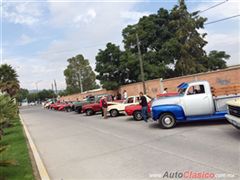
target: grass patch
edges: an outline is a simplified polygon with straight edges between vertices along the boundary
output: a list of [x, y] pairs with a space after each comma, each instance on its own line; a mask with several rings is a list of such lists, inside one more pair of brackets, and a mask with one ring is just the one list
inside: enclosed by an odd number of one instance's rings
[[18, 117], [13, 122], [13, 126], [9, 128], [5, 128], [4, 131], [5, 134], [0, 141], [0, 146], [4, 145], [8, 145], [8, 146], [7, 150], [6, 150], [0, 154], [0, 158], [3, 160], [16, 160], [18, 165], [6, 167], [0, 167], [0, 179], [11, 180], [34, 180], [34, 177], [32, 167], [28, 150], [25, 137], [23, 133], [23, 128]]

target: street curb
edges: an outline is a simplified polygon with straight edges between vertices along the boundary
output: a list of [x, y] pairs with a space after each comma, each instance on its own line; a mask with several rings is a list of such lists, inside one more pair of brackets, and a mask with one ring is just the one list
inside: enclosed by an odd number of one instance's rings
[[50, 178], [46, 169], [43, 163], [36, 147], [34, 143], [26, 126], [23, 120], [23, 119], [19, 113], [20, 120], [22, 124], [27, 138], [31, 149], [32, 150], [33, 156], [35, 160], [37, 168], [38, 169], [41, 180], [50, 180]]

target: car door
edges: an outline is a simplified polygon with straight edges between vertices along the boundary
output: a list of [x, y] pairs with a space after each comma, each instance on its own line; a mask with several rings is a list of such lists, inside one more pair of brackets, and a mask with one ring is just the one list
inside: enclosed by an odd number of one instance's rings
[[205, 91], [204, 85], [202, 84], [198, 85], [196, 85], [190, 86], [186, 92], [184, 98], [183, 96], [184, 110], [186, 116], [203, 115], [209, 115], [213, 113], [212, 104], [211, 106], [210, 99], [211, 98]]

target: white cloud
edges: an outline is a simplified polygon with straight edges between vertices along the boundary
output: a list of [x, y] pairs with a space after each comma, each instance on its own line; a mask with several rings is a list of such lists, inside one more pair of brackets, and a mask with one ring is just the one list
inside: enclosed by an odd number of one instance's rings
[[[214, 24], [206, 25], [204, 30], [199, 31], [202, 32], [206, 32], [207, 34], [206, 39], [208, 43], [205, 48], [208, 52], [212, 50], [224, 51], [228, 54], [232, 56], [230, 58], [227, 62], [227, 64], [230, 65], [240, 64], [240, 22], [239, 17], [231, 19], [230, 19], [226, 21], [219, 22]], [[232, 0], [230, 0], [214, 8], [208, 10], [200, 14], [200, 16], [209, 18], [207, 22], [210, 22], [229, 17], [235, 15], [240, 14], [240, 1]], [[210, 7], [219, 3], [220, 2], [215, 2], [203, 3], [199, 4], [193, 11], [200, 10], [204, 10]]]
[[26, 45], [31, 43], [35, 41], [36, 41], [36, 39], [29, 36], [25, 34], [22, 34], [19, 39], [17, 43], [17, 45]]
[[[208, 18], [208, 22], [217, 20], [228, 17], [235, 15], [238, 15], [240, 12], [240, 1], [238, 0], [228, 0], [227, 2], [213, 8], [201, 13], [200, 15]], [[215, 1], [210, 1], [207, 3], [203, 3], [199, 4], [196, 8], [192, 9], [194, 10], [192, 11], [205, 10], [210, 7], [214, 5], [219, 4], [219, 2]], [[237, 19], [232, 19], [235, 20]]]
[[31, 89], [35, 89], [36, 87], [35, 82], [36, 82], [40, 81], [38, 85], [39, 90], [40, 89], [51, 89], [51, 84], [54, 80], [55, 79], [57, 81], [58, 85], [58, 89], [65, 89], [65, 81], [63, 77], [61, 79], [59, 76], [59, 72], [63, 73], [63, 68], [62, 70], [60, 66], [55, 66], [50, 62], [46, 60], [46, 61], [42, 59], [21, 57], [14, 57], [10, 58], [4, 59], [5, 62], [12, 65], [15, 70], [16, 70], [18, 75], [19, 75], [20, 85], [23, 88]]
[[91, 22], [96, 16], [96, 13], [94, 9], [89, 9], [85, 14], [77, 15], [73, 20], [74, 23], [78, 23], [82, 21], [82, 22], [87, 23]]
[[[87, 60], [88, 58], [93, 69], [95, 66], [95, 57], [99, 49], [105, 48], [106, 42], [112, 42], [120, 45], [122, 40], [121, 31], [128, 23], [125, 18], [122, 17], [123, 12], [130, 12], [135, 3], [59, 3], [49, 2], [48, 6], [50, 17], [48, 20], [50, 27], [56, 29], [63, 30], [64, 34], [61, 40], [59, 39], [52, 40], [52, 42], [47, 45], [47, 50], [40, 52], [36, 59], [29, 59], [30, 62], [24, 62], [24, 69], [28, 69], [28, 73], [20, 70], [20, 78], [23, 87], [34, 88], [32, 82], [42, 80], [39, 84], [39, 90], [42, 87], [49, 87], [53, 79], [56, 79], [59, 85], [59, 89], [65, 88], [65, 80], [63, 72], [67, 65], [67, 59], [81, 53]], [[29, 79], [32, 79], [31, 83], [29, 83]]]
[[[95, 2], [89, 3], [59, 3], [49, 2], [49, 7], [51, 18], [49, 21], [52, 26], [64, 29], [65, 33], [64, 39], [60, 41], [53, 41], [49, 46], [48, 51], [46, 51], [47, 54], [51, 52], [56, 52], [64, 50], [70, 50], [68, 57], [81, 53], [88, 59], [93, 67], [95, 66], [95, 56], [97, 53], [99, 48], [104, 48], [107, 42], [113, 42], [120, 45], [122, 40], [121, 32], [124, 27], [129, 23], [126, 19], [122, 17], [123, 12], [130, 12], [133, 7], [135, 3], [99, 3]], [[64, 60], [63, 53], [55, 54], [54, 55], [56, 59], [61, 59], [62, 61], [66, 61], [66, 57]]]
[[240, 38], [239, 33], [235, 34], [225, 34], [213, 32], [208, 32], [209, 35], [208, 35], [206, 39], [208, 42], [208, 43], [205, 49], [208, 51], [215, 50], [221, 51], [225, 51], [227, 54], [231, 55], [230, 59], [227, 62], [228, 65], [233, 65], [240, 64]]
[[42, 15], [42, 12], [39, 3], [35, 3], [21, 2], [18, 3], [14, 2], [15, 3], [11, 2], [7, 3], [8, 2], [4, 2], [3, 5], [3, 18], [8, 21], [15, 24], [21, 24], [30, 26], [35, 24], [39, 22]]
[[121, 17], [131, 22], [136, 23], [137, 23], [140, 18], [144, 16], [146, 16], [152, 13], [150, 12], [144, 12], [130, 11], [126, 11], [121, 13]]

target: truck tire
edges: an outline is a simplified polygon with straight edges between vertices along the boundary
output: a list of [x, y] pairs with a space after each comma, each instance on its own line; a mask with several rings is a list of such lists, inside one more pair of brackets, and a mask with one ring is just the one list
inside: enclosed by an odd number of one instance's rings
[[91, 109], [87, 109], [86, 112], [86, 116], [90, 116], [93, 115], [93, 110]]
[[134, 119], [137, 121], [139, 121], [143, 119], [143, 117], [141, 113], [141, 111], [135, 111], [133, 114]]
[[110, 112], [111, 117], [115, 117], [119, 115], [119, 113], [117, 109], [112, 109]]
[[169, 113], [163, 113], [160, 117], [159, 119], [159, 123], [162, 128], [167, 129], [173, 128], [176, 124], [176, 120], [173, 114]]

